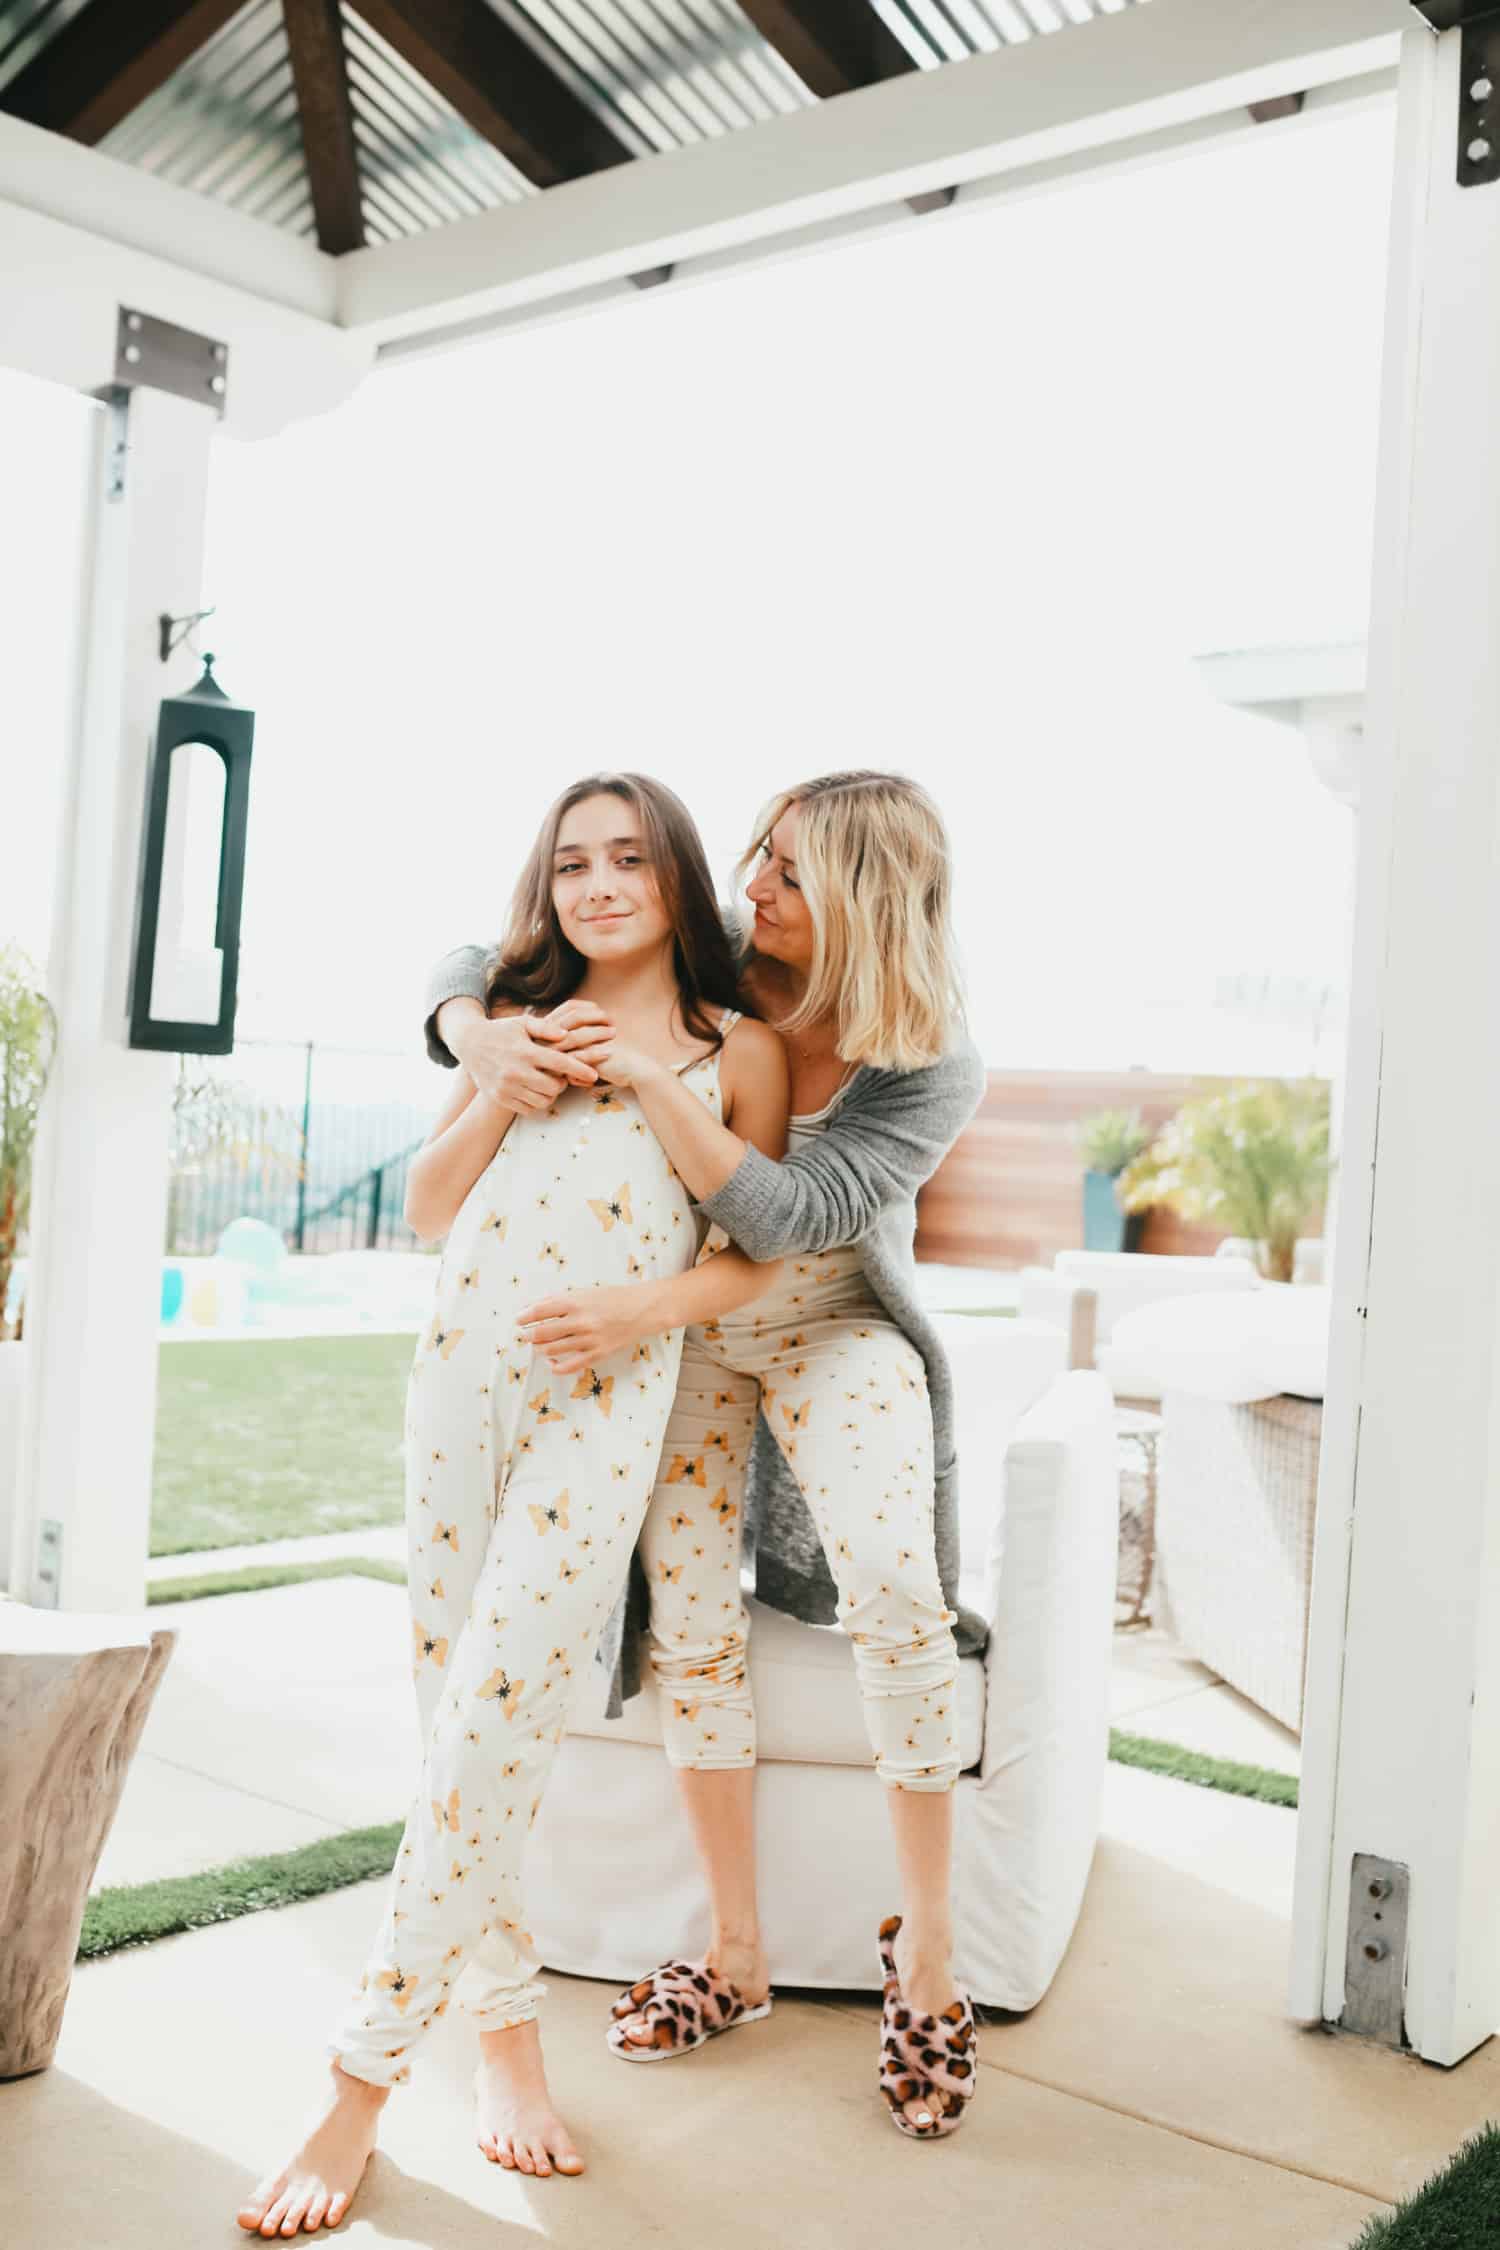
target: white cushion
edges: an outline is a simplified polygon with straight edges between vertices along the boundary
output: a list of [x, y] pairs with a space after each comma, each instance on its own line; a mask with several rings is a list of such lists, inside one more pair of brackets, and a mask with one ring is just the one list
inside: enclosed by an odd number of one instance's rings
[[1170, 1388], [1235, 1404], [1285, 1393], [1320, 1399], [1325, 1392], [1330, 1295], [1327, 1287], [1264, 1283], [1253, 1291], [1217, 1297], [1179, 1298], [1143, 1307], [1119, 1320], [1109, 1344], [1098, 1353], [1098, 1365], [1118, 1395], [1160, 1397]]
[[[749, 1662], [760, 1759], [871, 1767], [873, 1756], [854, 1670], [852, 1645], [839, 1626], [813, 1627], [751, 1599], [746, 1604], [750, 1619]], [[599, 1714], [607, 1684], [595, 1665], [568, 1726], [571, 1733], [659, 1745], [663, 1741], [659, 1692], [648, 1668], [641, 1694], [627, 1701], [621, 1718], [610, 1722]], [[982, 1660], [973, 1656], [960, 1662], [957, 1718], [960, 1764], [966, 1768], [979, 1762], [983, 1741], [985, 1678]]]
[[1234, 1256], [1160, 1256], [1149, 1253], [1059, 1252], [1054, 1261], [1055, 1272], [1072, 1282], [1093, 1288], [1097, 1299], [1096, 1345], [1113, 1340], [1117, 1323], [1141, 1306], [1190, 1295], [1232, 1293], [1255, 1290], [1265, 1285], [1252, 1262]]

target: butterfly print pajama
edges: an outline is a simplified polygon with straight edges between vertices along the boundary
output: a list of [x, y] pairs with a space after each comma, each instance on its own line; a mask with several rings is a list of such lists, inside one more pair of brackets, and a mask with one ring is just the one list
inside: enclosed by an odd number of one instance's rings
[[651, 1660], [661, 1693], [664, 1737], [673, 1764], [701, 1768], [743, 1767], [755, 1757], [755, 1723], [746, 1661], [748, 1626], [739, 1581], [741, 1511], [750, 1443], [761, 1407], [807, 1501], [839, 1592], [839, 1620], [850, 1637], [877, 1772], [890, 1785], [917, 1790], [950, 1789], [958, 1773], [955, 1713], [957, 1653], [935, 1559], [932, 1425], [924, 1364], [915, 1347], [873, 1298], [853, 1248], [789, 1260], [770, 1294], [721, 1321], [686, 1330], [677, 1394], [640, 1543], [651, 1587]]
[[[487, 2030], [530, 2019], [541, 1995], [519, 1882], [523, 1848], [570, 1705], [623, 1585], [652, 1486], [676, 1385], [682, 1330], [652, 1339], [578, 1376], [557, 1377], [515, 1328], [519, 1310], [554, 1291], [673, 1275], [693, 1265], [700, 1235], [690, 1199], [628, 1091], [567, 1089], [546, 1114], [520, 1114], [456, 1217], [440, 1262], [433, 1323], [416, 1348], [406, 1404], [408, 1564], [414, 1674], [425, 1750], [416, 1802], [408, 1818], [375, 1948], [329, 2050], [351, 2074], [378, 2085], [400, 2083], [420, 2033], [446, 2010], [462, 1972], [464, 2005]], [[718, 1056], [690, 1065], [683, 1078], [719, 1115]]]

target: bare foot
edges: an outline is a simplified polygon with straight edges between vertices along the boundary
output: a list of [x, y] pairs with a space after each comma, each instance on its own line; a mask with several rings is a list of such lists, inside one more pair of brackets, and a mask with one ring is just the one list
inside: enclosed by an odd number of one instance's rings
[[[704, 1957], [705, 1966], [737, 1988], [749, 2007], [759, 2006], [767, 1997], [770, 1989], [765, 1953], [758, 1937], [746, 1940], [724, 1937], [711, 1942]], [[628, 2043], [650, 2047], [654, 2037], [645, 2016], [633, 2015], [623, 2019], [623, 2031]]]
[[582, 2173], [585, 2164], [551, 2101], [544, 2070], [539, 2025], [533, 2020], [504, 2030], [480, 2032], [480, 2063], [476, 2075], [476, 2136], [480, 2149], [490, 2161], [540, 2178], [556, 2172], [571, 2176]]
[[[909, 1935], [909, 1924], [904, 1919], [893, 1943], [901, 1997], [914, 2014], [940, 2016], [959, 1998], [951, 1969], [951, 1947], [940, 1940], [923, 1946]], [[930, 2125], [935, 2114], [944, 2114], [954, 2101], [943, 2089], [936, 2089], [931, 2100], [917, 2098], [902, 2105], [905, 2116], [918, 2125]]]
[[324, 2113], [283, 2171], [262, 2181], [236, 2213], [241, 2229], [268, 2237], [337, 2226], [348, 2209], [376, 2141], [379, 2118], [390, 2090], [352, 2077], [335, 2061], [332, 2066], [333, 2088]]

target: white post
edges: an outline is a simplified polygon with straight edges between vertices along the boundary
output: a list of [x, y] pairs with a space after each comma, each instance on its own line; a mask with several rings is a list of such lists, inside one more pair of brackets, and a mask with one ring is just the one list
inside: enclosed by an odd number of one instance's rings
[[59, 1018], [59, 1047], [37, 1143], [26, 1320], [30, 1367], [22, 1426], [10, 1587], [21, 1599], [79, 1609], [134, 1609], [144, 1602], [156, 1393], [157, 1342], [174, 1058], [127, 1047], [127, 992], [148, 760], [160, 698], [190, 667], [159, 662], [157, 616], [198, 609], [213, 408], [143, 387], [98, 413], [80, 598], [83, 627], [70, 763], [63, 801], [48, 987]]
[[1459, 188], [1456, 175], [1461, 37], [1415, 26], [1403, 39], [1354, 944], [1341, 1206], [1321, 1468], [1290, 1999], [1298, 2018], [1338, 2022], [1345, 2008], [1352, 1857], [1364, 1852], [1410, 1869], [1404, 2003], [1406, 2039], [1424, 2059], [1452, 2065], [1500, 2027], [1500, 1016], [1500, 417], [1500, 186]]

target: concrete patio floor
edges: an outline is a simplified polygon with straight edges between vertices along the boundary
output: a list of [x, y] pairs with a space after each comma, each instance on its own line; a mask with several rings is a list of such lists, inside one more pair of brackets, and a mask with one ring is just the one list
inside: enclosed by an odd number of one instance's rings
[[[1500, 2101], [1500, 2041], [1450, 2073], [1287, 2022], [1282, 2012], [1295, 1828], [1291, 1812], [1109, 1766], [1102, 1835], [1083, 1917], [1051, 1993], [1031, 2015], [982, 2028], [980, 2095], [961, 2135], [938, 2148], [906, 2145], [887, 2123], [873, 2089], [876, 2005], [866, 1996], [782, 1994], [775, 2015], [667, 2071], [629, 2072], [603, 2045], [608, 1986], [553, 1976], [546, 2023], [552, 2082], [591, 2164], [582, 2181], [530, 2182], [485, 2165], [466, 2120], [473, 2030], [458, 2013], [439, 2025], [413, 2081], [392, 2100], [381, 2150], [344, 2233], [351, 2242], [450, 2250], [539, 2235], [582, 2248], [899, 2244], [935, 2223], [956, 2243], [1042, 2250], [1347, 2250], [1370, 2215], [1416, 2187]], [[88, 2250], [241, 2241], [231, 2212], [250, 2181], [290, 2145], [318, 2092], [326, 2032], [360, 1966], [381, 1893], [364, 1884], [310, 1903], [176, 1938], [77, 1969], [54, 2069], [0, 2090], [0, 2179], [7, 2245], [73, 2242]], [[400, 1816], [390, 1779], [416, 1750], [397, 1586], [336, 1579], [157, 1610], [180, 1635], [100, 1869], [100, 1883], [141, 1880]], [[1115, 1723], [1293, 1770], [1296, 1744], [1158, 1633], [1116, 1635]]]

